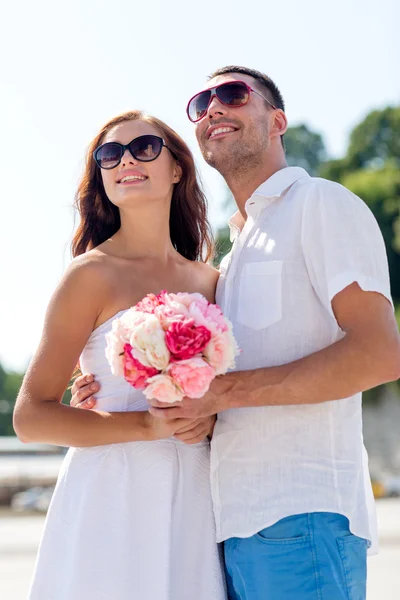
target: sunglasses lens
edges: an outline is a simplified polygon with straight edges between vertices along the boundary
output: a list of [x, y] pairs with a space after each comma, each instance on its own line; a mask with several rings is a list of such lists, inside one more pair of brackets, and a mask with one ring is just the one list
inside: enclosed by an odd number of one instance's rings
[[158, 157], [162, 149], [163, 144], [162, 139], [156, 136], [150, 135], [144, 135], [146, 136], [141, 136], [133, 141], [130, 145], [130, 150], [132, 155], [138, 160], [144, 162], [152, 161]]
[[231, 106], [241, 106], [247, 103], [249, 97], [249, 93], [247, 87], [241, 82], [230, 82], [222, 85], [216, 89], [217, 96], [222, 103]]
[[104, 145], [97, 151], [95, 155], [96, 161], [99, 166], [104, 169], [111, 169], [116, 167], [119, 163], [122, 157], [122, 151], [121, 147], [117, 144], [109, 142]]
[[[239, 107], [247, 103], [249, 96], [249, 90], [243, 82], [228, 82], [217, 87], [215, 92], [220, 102], [228, 106]], [[207, 111], [211, 95], [211, 91], [205, 90], [196, 95], [190, 102], [188, 106], [188, 115], [191, 121], [195, 122], [203, 118]]]
[[210, 98], [211, 92], [206, 90], [196, 95], [190, 102], [188, 108], [188, 114], [190, 119], [194, 122], [201, 119], [205, 114], [207, 110]]

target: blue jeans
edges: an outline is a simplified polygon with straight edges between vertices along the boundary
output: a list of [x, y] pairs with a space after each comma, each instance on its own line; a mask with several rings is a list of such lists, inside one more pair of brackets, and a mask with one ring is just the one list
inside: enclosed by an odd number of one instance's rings
[[296, 515], [285, 518], [249, 538], [230, 538], [224, 544], [226, 571], [229, 600], [366, 600], [366, 563], [367, 541], [350, 533], [348, 519], [342, 515], [322, 512]]

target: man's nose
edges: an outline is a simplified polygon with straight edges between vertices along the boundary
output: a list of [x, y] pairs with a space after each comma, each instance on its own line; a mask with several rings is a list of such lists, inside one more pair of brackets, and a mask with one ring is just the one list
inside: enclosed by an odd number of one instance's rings
[[211, 99], [211, 100], [207, 110], [207, 117], [211, 120], [218, 117], [225, 115], [227, 111], [225, 105], [221, 103], [215, 93]]

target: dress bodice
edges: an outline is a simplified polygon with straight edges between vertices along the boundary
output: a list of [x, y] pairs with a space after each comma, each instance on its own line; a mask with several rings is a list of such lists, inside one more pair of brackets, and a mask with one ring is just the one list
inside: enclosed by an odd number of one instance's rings
[[120, 316], [127, 311], [121, 310], [94, 330], [91, 335], [80, 357], [80, 366], [82, 373], [89, 373], [93, 374], [96, 380], [100, 385], [100, 391], [95, 394], [97, 410], [111, 412], [138, 411], [148, 410], [149, 405], [142, 391], [137, 390], [127, 383], [122, 376], [116, 376], [112, 374], [111, 369], [105, 354], [106, 344], [106, 335], [111, 329], [112, 321]]

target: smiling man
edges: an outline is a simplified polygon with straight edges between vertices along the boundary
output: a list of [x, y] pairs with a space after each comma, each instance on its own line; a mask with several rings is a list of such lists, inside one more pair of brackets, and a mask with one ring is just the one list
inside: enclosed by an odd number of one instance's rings
[[[222, 262], [216, 300], [232, 323], [241, 352], [235, 372], [216, 379], [204, 398], [165, 408], [155, 402], [151, 413], [163, 419], [219, 414], [211, 445], [211, 474], [218, 541], [224, 542], [229, 596], [235, 600], [363, 600], [366, 596], [366, 553], [376, 549], [376, 526], [374, 504], [362, 434], [361, 391], [400, 377], [400, 341], [392, 307], [386, 254], [382, 237], [372, 213], [358, 197], [336, 183], [310, 177], [302, 168], [286, 166], [283, 137], [288, 126], [281, 94], [269, 77], [250, 68], [231, 66], [215, 71], [204, 89], [189, 101], [187, 112], [196, 129], [197, 139], [205, 160], [223, 175], [239, 208], [230, 221], [233, 249]], [[75, 404], [93, 394], [80, 378], [75, 385]]]

